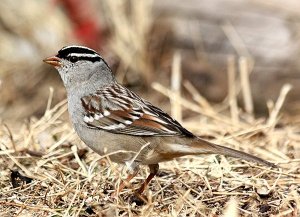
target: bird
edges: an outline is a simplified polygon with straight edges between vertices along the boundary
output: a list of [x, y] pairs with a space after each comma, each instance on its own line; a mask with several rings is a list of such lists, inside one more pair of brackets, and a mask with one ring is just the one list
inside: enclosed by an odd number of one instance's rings
[[275, 164], [250, 154], [210, 142], [194, 134], [185, 128], [177, 121], [161, 109], [155, 106], [116, 81], [114, 74], [108, 64], [99, 53], [94, 50], [84, 46], [74, 45], [69, 45], [60, 49], [56, 55], [47, 58], [42, 61], [53, 66], [59, 73], [65, 87], [67, 93], [68, 109], [71, 122], [80, 139], [95, 152], [101, 155], [109, 155], [111, 161], [121, 164], [125, 164], [128, 168], [128, 175], [126, 179], [122, 180], [116, 192], [121, 192], [129, 181], [134, 178], [139, 171], [140, 166], [145, 165], [149, 167], [150, 171], [148, 176], [137, 191], [137, 193], [142, 194], [151, 180], [155, 177], [159, 170], [159, 163], [187, 155], [218, 154], [242, 159], [258, 163], [268, 167], [276, 167]]

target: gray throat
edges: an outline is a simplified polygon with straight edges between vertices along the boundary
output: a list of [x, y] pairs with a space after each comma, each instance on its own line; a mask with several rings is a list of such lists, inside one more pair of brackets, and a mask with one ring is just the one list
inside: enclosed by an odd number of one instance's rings
[[108, 75], [108, 73], [95, 73], [91, 76], [85, 81], [80, 81], [82, 82], [77, 83], [71, 87], [66, 87], [68, 98], [75, 95], [76, 97], [80, 97], [80, 98], [91, 94], [95, 94], [97, 91], [101, 90], [101, 88], [112, 85], [112, 84], [116, 83], [116, 81], [110, 71]]

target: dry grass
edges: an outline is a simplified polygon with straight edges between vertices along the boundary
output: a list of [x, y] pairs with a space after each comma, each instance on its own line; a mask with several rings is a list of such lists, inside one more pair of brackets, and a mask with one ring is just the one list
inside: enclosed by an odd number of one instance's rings
[[117, 75], [122, 79], [126, 76], [125, 73], [129, 71], [133, 71], [135, 75], [130, 78], [126, 78], [130, 80], [135, 80], [138, 75], [147, 81], [150, 79], [152, 66], [150, 63], [149, 54], [150, 32], [153, 26], [152, 7], [152, 0], [146, 0], [142, 1], [136, 0], [118, 0], [112, 1], [106, 0], [102, 0], [102, 5], [105, 9], [103, 12], [112, 33], [109, 45], [110, 50], [120, 59], [120, 66]]
[[[133, 196], [133, 192], [147, 175], [146, 167], [142, 169], [139, 174], [124, 191], [120, 193], [118, 199], [112, 199], [111, 195], [120, 182], [126, 175], [126, 168], [111, 162], [108, 156], [100, 156], [94, 153], [79, 141], [69, 124], [61, 118], [66, 111], [66, 101], [51, 107], [52, 91], [50, 95], [45, 115], [39, 120], [33, 118], [14, 133], [4, 124], [1, 125], [0, 162], [0, 210], [1, 216], [91, 216], [219, 216], [268, 216], [272, 214], [279, 216], [298, 216], [300, 202], [299, 195], [300, 171], [299, 162], [300, 128], [285, 122], [285, 118], [280, 116], [280, 109], [289, 90], [289, 85], [283, 87], [276, 103], [270, 103], [270, 116], [263, 118], [255, 118], [250, 109], [246, 114], [236, 104], [235, 69], [228, 67], [232, 85], [228, 99], [221, 105], [211, 106], [187, 81], [183, 84], [193, 97], [193, 101], [182, 98], [178, 86], [180, 79], [180, 71], [177, 66], [178, 56], [174, 59], [173, 81], [171, 90], [157, 83], [153, 84], [153, 88], [169, 97], [172, 102], [174, 116], [181, 117], [181, 111], [195, 112], [193, 119], [183, 119], [183, 125], [194, 132], [218, 143], [251, 153], [278, 164], [281, 169], [271, 169], [239, 160], [220, 156], [186, 157], [161, 164], [160, 174], [151, 182], [146, 194], [147, 202], [139, 201]], [[248, 98], [247, 106], [251, 108], [250, 89], [243, 95]], [[245, 77], [242, 82], [248, 82]]]

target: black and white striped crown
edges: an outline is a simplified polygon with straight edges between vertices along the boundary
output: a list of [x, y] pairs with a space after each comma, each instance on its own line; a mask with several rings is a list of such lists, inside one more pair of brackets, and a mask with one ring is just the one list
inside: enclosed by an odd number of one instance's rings
[[59, 50], [57, 55], [56, 56], [60, 58], [69, 60], [73, 62], [75, 62], [79, 60], [85, 60], [93, 62], [99, 61], [104, 59], [97, 53], [97, 52], [89, 48], [82, 46], [78, 46], [72, 45], [74, 46], [68, 46], [64, 47], [60, 50]]

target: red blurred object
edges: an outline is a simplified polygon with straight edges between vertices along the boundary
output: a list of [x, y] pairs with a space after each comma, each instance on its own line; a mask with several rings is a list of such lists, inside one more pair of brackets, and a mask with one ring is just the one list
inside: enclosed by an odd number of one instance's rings
[[90, 0], [54, 0], [55, 3], [60, 3], [64, 8], [68, 17], [73, 25], [73, 32], [75, 37], [83, 44], [94, 49], [98, 50], [101, 46], [101, 41], [102, 37], [99, 19], [99, 16], [96, 16], [96, 12], [93, 7]]

